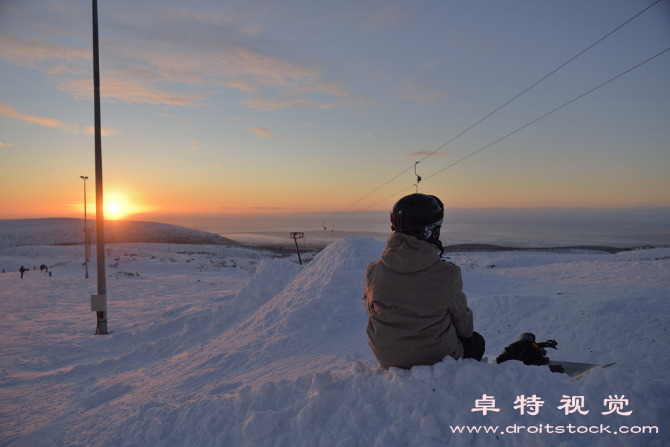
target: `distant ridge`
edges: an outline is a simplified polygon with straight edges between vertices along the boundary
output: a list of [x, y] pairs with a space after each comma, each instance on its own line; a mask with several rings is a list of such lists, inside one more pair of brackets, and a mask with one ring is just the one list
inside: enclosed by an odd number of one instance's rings
[[606, 246], [590, 246], [586, 245], [558, 247], [509, 247], [487, 244], [458, 244], [444, 247], [445, 253], [470, 252], [494, 252], [517, 251], [571, 253], [590, 251], [608, 252], [613, 254], [621, 252], [644, 249], [658, 248], [655, 246], [646, 246], [626, 248], [622, 248]]
[[[39, 219], [0, 220], [0, 249], [11, 247], [35, 245], [57, 245], [84, 244], [84, 220], [76, 218], [45, 218]], [[240, 245], [235, 241], [215, 234], [174, 225], [153, 222], [131, 221], [120, 221], [105, 221], [105, 242], [111, 243], [134, 242], [189, 244]], [[91, 229], [95, 224], [95, 220], [89, 220], [88, 224]], [[95, 230], [91, 235], [95, 243]]]

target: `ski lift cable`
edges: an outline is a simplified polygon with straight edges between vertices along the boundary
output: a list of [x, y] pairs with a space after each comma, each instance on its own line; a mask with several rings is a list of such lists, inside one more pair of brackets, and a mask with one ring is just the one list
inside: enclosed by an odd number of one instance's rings
[[[585, 96], [606, 85], [620, 77], [641, 66], [663, 54], [670, 51], [670, 47], [612, 78], [591, 89], [532, 121], [479, 149], [424, 178], [423, 182], [437, 175], [488, 148], [529, 126], [535, 123], [559, 110]], [[348, 219], [381, 203], [411, 188], [416, 185], [411, 185], [381, 200], [342, 219], [336, 222], [336, 224]]]
[[662, 0], [658, 0], [610, 32], [588, 47], [558, 67], [524, 90], [494, 110], [471, 126], [460, 133], [446, 143], [417, 162], [420, 163], [434, 154], [485, 120], [527, 92], [540, 83], [577, 58], [612, 34], [661, 1]]
[[416, 165], [439, 151], [503, 108], [536, 86], [561, 69], [593, 47], [617, 31], [662, 0], [658, 0], [653, 3], [632, 17], [573, 57], [552, 71], [506, 102], [463, 131], [444, 144], [433, 151], [417, 162], [407, 168], [369, 193], [354, 202], [346, 207], [327, 218], [326, 221], [329, 221], [363, 200], [416, 166]]

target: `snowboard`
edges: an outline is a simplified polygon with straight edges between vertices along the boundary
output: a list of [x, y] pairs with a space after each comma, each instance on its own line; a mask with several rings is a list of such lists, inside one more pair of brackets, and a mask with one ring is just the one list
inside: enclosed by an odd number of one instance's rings
[[550, 360], [549, 365], [560, 365], [563, 369], [564, 373], [570, 377], [579, 380], [594, 369], [597, 368], [608, 368], [616, 363], [600, 364], [582, 363], [574, 362], [570, 362], [558, 360]]

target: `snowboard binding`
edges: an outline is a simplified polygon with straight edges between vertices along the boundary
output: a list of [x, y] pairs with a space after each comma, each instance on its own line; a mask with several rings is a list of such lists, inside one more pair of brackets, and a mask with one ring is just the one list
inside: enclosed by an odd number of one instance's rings
[[[549, 364], [549, 359], [545, 348], [557, 349], [557, 341], [553, 340], [548, 340], [544, 342], [537, 343], [534, 334], [530, 333], [524, 333], [513, 343], [505, 348], [503, 352], [495, 360], [499, 364], [509, 360], [516, 360], [521, 361], [527, 365], [535, 365], [540, 366]], [[551, 372], [563, 372], [561, 365], [549, 365]]]

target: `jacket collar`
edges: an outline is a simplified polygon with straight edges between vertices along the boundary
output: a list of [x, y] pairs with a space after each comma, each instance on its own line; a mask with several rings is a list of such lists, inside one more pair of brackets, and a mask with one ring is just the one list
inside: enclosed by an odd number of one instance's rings
[[432, 244], [403, 233], [392, 233], [387, 242], [387, 246], [381, 256], [382, 262], [390, 269], [399, 273], [410, 273], [425, 269], [429, 267], [440, 260], [439, 250]]

